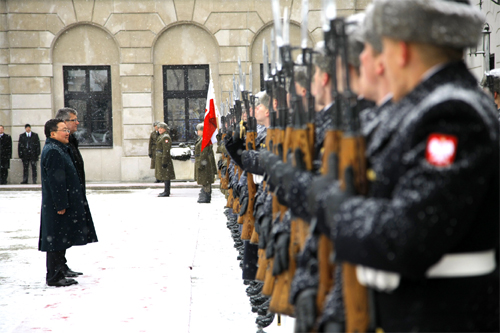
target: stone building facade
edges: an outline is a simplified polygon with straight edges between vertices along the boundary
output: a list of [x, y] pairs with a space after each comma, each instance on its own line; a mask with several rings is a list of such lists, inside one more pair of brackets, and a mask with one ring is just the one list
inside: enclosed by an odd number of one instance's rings
[[[199, 96], [208, 85], [208, 76], [213, 79], [217, 104], [228, 99], [232, 86], [233, 73], [237, 75], [237, 62], [240, 57], [245, 73], [251, 65], [253, 72], [253, 92], [259, 91], [263, 39], [269, 46], [272, 21], [271, 0], [0, 0], [0, 123], [13, 138], [13, 158], [8, 183], [20, 183], [22, 175], [22, 164], [17, 155], [17, 140], [28, 122], [44, 141], [43, 126], [63, 105], [78, 109], [81, 123], [79, 133], [83, 142], [82, 152], [88, 181], [152, 181], [155, 173], [149, 169], [148, 144], [153, 122], [166, 120], [174, 130], [174, 141], [190, 141], [193, 137], [194, 127], [203, 117], [205, 96]], [[287, 6], [290, 20], [290, 38], [292, 46], [300, 46], [301, 0], [281, 0], [281, 11]], [[309, 47], [324, 38], [321, 28], [321, 0], [309, 0]], [[371, 0], [337, 0], [338, 16], [346, 16], [363, 10]], [[177, 179], [193, 179], [193, 166], [191, 161], [174, 161]], [[498, 6], [492, 4], [489, 16], [493, 37], [498, 29]], [[470, 66], [480, 72], [478, 60], [470, 58]], [[496, 36], [492, 41], [492, 54], [500, 47]]]
[[[238, 56], [246, 73], [252, 64], [253, 72], [254, 92], [258, 91], [263, 38], [269, 45], [272, 23], [271, 0], [18, 0], [0, 0], [0, 123], [13, 138], [13, 158], [8, 183], [20, 183], [22, 175], [22, 164], [17, 155], [17, 141], [27, 122], [44, 140], [43, 125], [63, 106], [74, 106], [79, 112], [81, 135], [87, 135], [82, 150], [88, 181], [153, 181], [153, 170], [149, 170], [148, 143], [153, 121], [175, 120], [165, 118], [165, 105], [174, 107], [183, 104], [182, 97], [166, 101], [165, 66], [172, 65], [171, 73], [175, 74], [192, 65], [200, 65], [210, 73], [214, 83], [216, 99], [226, 100], [232, 87], [232, 76], [237, 73]], [[290, 17], [290, 37], [292, 45], [300, 45], [301, 0], [281, 0], [281, 9], [287, 6]], [[311, 0], [309, 14], [309, 46], [322, 39], [320, 14], [321, 0]], [[200, 98], [194, 101], [195, 109], [188, 105], [191, 101], [186, 99], [187, 134], [191, 135], [190, 127], [203, 118], [204, 100]], [[339, 15], [345, 16], [364, 9], [370, 0], [338, 0], [337, 4]], [[193, 179], [193, 166], [191, 161], [174, 161], [178, 179]], [[194, 81], [204, 74], [193, 68]]]

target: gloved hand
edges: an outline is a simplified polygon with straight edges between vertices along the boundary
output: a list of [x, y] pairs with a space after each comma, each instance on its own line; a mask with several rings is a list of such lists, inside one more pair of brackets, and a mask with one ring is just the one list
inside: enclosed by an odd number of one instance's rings
[[227, 152], [233, 160], [238, 166], [242, 167], [241, 154], [246, 148], [245, 147], [245, 143], [243, 140], [239, 139], [235, 139], [230, 137], [226, 143], [225, 144], [226, 150]]
[[329, 187], [335, 184], [339, 187], [338, 178], [338, 167], [339, 159], [337, 153], [332, 153], [328, 158], [328, 172], [324, 175], [314, 179], [310, 187], [308, 194], [308, 204], [310, 213], [316, 220], [315, 224], [319, 229], [317, 230], [323, 233], [328, 233], [325, 222], [325, 207], [330, 204], [326, 199]]
[[222, 169], [223, 165], [223, 161], [221, 158], [217, 163], [217, 169], [220, 170]]
[[334, 216], [338, 213], [343, 202], [356, 194], [356, 191], [354, 181], [354, 171], [352, 167], [347, 167], [344, 174], [345, 190], [343, 191], [340, 187], [339, 181], [330, 186], [325, 197], [325, 222], [323, 226], [319, 220], [318, 222], [318, 228], [324, 233], [328, 236], [330, 236], [332, 230], [334, 230], [336, 226], [336, 222]]
[[274, 256], [274, 261], [272, 275], [276, 276], [287, 270], [289, 266], [289, 253], [290, 233], [285, 231], [280, 233], [276, 238]]
[[168, 164], [162, 164], [162, 168], [166, 169], [168, 166]]
[[252, 142], [249, 142], [248, 145], [248, 149], [251, 150], [255, 150], [254, 146]]
[[301, 291], [297, 297], [295, 305], [295, 332], [298, 333], [307, 332], [311, 332], [314, 327], [316, 321], [317, 311], [316, 306], [317, 290], [313, 288], [308, 288]]

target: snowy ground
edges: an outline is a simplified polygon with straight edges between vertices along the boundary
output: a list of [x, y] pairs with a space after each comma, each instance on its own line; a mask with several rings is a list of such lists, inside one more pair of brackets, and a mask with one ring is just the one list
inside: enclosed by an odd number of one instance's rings
[[[212, 204], [196, 204], [199, 189], [173, 188], [171, 198], [156, 198], [161, 189], [125, 189], [108, 191], [88, 190], [88, 198], [99, 241], [82, 247], [72, 247], [67, 252], [68, 265], [74, 270], [84, 272], [78, 279], [79, 285], [62, 288], [48, 287], [45, 283], [45, 253], [37, 251], [39, 228], [41, 191], [0, 191], [0, 333], [47, 332], [191, 332], [256, 332], [256, 314], [252, 313], [242, 280], [235, 249], [223, 214], [224, 198], [218, 189], [213, 190]], [[293, 332], [292, 319], [284, 317], [282, 326], [278, 327], [275, 320], [265, 332]]]

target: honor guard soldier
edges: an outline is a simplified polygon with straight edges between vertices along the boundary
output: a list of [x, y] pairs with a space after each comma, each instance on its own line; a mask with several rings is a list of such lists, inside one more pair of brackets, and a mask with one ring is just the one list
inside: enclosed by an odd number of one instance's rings
[[[155, 121], [153, 124], [154, 128], [150, 135], [148, 154], [149, 158], [150, 156], [151, 162], [150, 169], [155, 169], [156, 155], [156, 142], [159, 135], [158, 129], [158, 125], [159, 121]], [[157, 178], [154, 183], [158, 183], [160, 182]]]
[[171, 180], [175, 179], [175, 173], [172, 160], [170, 153], [172, 142], [171, 138], [169, 135], [169, 128], [167, 124], [161, 121], [158, 125], [159, 136], [158, 136], [156, 144], [156, 153], [155, 174], [155, 178], [165, 183], [165, 187], [164, 191], [157, 196], [162, 197], [170, 197], [170, 190]]
[[355, 264], [358, 281], [368, 287], [373, 298], [369, 305], [377, 327], [390, 332], [417, 331], [430, 332], [499, 331], [499, 284], [496, 254], [499, 246], [499, 129], [496, 110], [463, 62], [463, 49], [476, 45], [485, 17], [465, 0], [376, 0], [373, 5], [374, 28], [382, 37], [382, 57], [394, 103], [380, 112], [380, 121], [373, 132], [366, 151], [369, 167], [370, 188], [367, 196], [355, 195], [352, 169], [347, 168], [343, 182], [334, 181], [322, 195], [316, 193], [316, 199], [323, 198], [323, 208], [326, 218], [321, 229], [326, 231], [334, 243], [336, 261]]
[[489, 92], [494, 100], [495, 105], [498, 110], [499, 114], [499, 120], [500, 118], [500, 69], [497, 68], [492, 70], [485, 74], [485, 78], [484, 76], [482, 83], [481, 81], [481, 86]]

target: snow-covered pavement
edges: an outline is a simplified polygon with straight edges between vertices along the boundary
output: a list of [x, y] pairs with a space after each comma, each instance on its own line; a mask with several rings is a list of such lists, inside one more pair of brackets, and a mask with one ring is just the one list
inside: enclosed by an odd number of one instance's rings
[[[256, 332], [256, 314], [252, 313], [236, 258], [238, 253], [234, 248], [223, 212], [225, 200], [219, 190], [214, 189], [211, 204], [196, 204], [199, 189], [173, 188], [171, 198], [156, 198], [161, 189], [122, 189], [112, 191], [88, 190], [88, 198], [99, 242], [70, 248], [67, 252], [68, 267], [85, 274], [78, 278], [78, 285], [63, 288], [49, 287], [45, 285], [45, 253], [37, 251], [39, 230], [41, 191], [0, 191], [0, 333], [46, 332], [240, 332]], [[265, 332], [276, 331], [276, 320]], [[282, 326], [278, 332], [291, 331]]]

